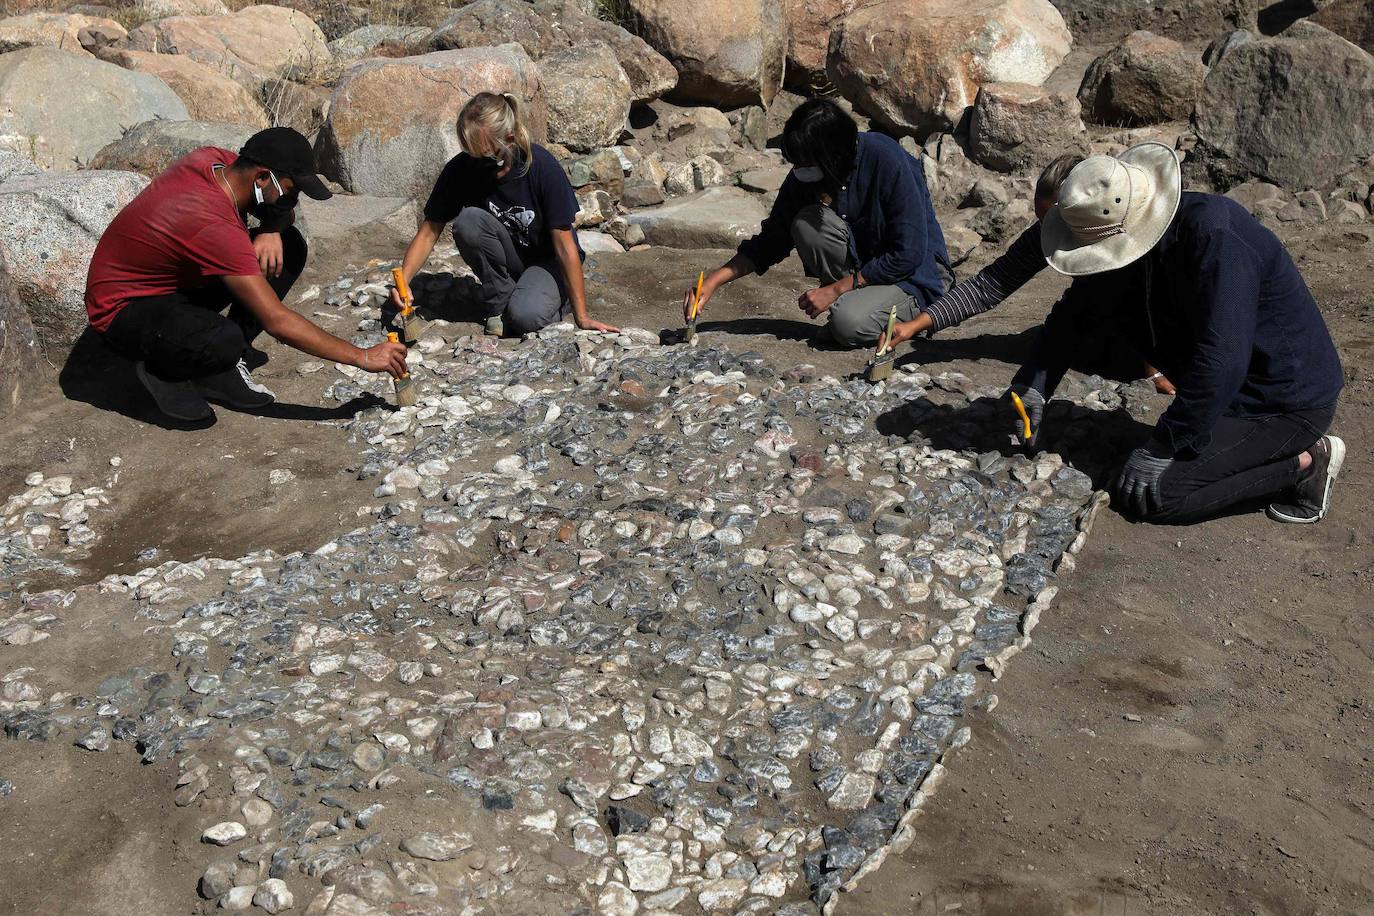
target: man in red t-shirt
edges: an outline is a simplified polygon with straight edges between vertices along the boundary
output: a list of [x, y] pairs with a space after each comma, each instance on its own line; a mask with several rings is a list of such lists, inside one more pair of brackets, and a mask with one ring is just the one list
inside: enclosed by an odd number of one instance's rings
[[[245, 358], [254, 339], [263, 329], [279, 341], [316, 357], [398, 377], [405, 373], [405, 346], [387, 341], [364, 350], [329, 333], [281, 304], [305, 265], [306, 241], [292, 225], [299, 192], [321, 201], [332, 196], [315, 173], [313, 152], [307, 139], [291, 128], [276, 127], [253, 134], [238, 154], [212, 147], [199, 149], [173, 163], [119, 213], [101, 236], [88, 272], [85, 300], [90, 324], [115, 351], [134, 361], [137, 375], [164, 414], [183, 421], [202, 421], [214, 416], [207, 399], [244, 410], [270, 405], [275, 395], [252, 379]], [[250, 233], [244, 216], [251, 211], [263, 225]]]

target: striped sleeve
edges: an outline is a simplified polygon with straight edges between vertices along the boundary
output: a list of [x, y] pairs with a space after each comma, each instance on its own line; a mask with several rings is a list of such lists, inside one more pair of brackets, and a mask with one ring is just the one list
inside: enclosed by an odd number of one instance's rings
[[1036, 222], [1026, 229], [1003, 254], [973, 277], [954, 286], [940, 298], [921, 310], [930, 314], [933, 322], [930, 334], [959, 324], [967, 319], [991, 310], [1031, 279], [1046, 266], [1040, 243], [1040, 223]]

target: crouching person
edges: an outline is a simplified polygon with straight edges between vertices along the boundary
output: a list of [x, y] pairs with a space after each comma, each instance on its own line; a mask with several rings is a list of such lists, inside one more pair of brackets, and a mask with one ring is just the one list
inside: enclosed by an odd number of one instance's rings
[[1051, 267], [1076, 278], [1044, 324], [1030, 363], [1019, 371], [1012, 386], [1029, 411], [1034, 443], [1046, 401], [1075, 355], [1101, 343], [1084, 337], [1103, 328], [1126, 334], [1173, 382], [1178, 392], [1147, 441], [1130, 454], [1112, 486], [1119, 505], [1144, 520], [1167, 523], [1193, 523], [1241, 503], [1268, 501], [1268, 516], [1280, 522], [1313, 523], [1325, 518], [1345, 453], [1344, 442], [1328, 433], [1344, 381], [1338, 355], [1315, 302], [1283, 244], [1238, 204], [1222, 196], [1181, 191], [1178, 159], [1167, 146], [1146, 142], [1115, 157], [1090, 157], [1070, 172], [1042, 223], [1042, 250]]
[[[580, 329], [612, 332], [618, 329], [591, 319], [586, 302], [581, 251], [573, 224], [579, 208], [572, 186], [551, 153], [531, 141], [515, 95], [484, 92], [474, 96], [460, 111], [456, 128], [463, 151], [445, 165], [425, 205], [422, 223], [405, 252], [402, 267], [407, 284], [421, 270], [447, 224], [451, 224], [456, 248], [478, 277], [486, 334], [528, 334], [571, 315]], [[393, 290], [393, 306], [402, 307], [398, 292]]]
[[[830, 99], [812, 99], [802, 104], [787, 120], [782, 139], [783, 154], [792, 167], [759, 234], [743, 242], [732, 260], [708, 274], [700, 292], [700, 310], [719, 288], [749, 273], [764, 273], [796, 249], [806, 274], [823, 284], [801, 295], [798, 306], [810, 319], [829, 318], [821, 337], [847, 348], [872, 346], [886, 328], [893, 307], [903, 322], [946, 292], [953, 280], [944, 240], [933, 209], [920, 162], [887, 136], [858, 130], [854, 119]], [[684, 299], [684, 314], [689, 318], [696, 292], [694, 282]]]
[[[300, 191], [319, 201], [332, 196], [315, 173], [313, 152], [307, 139], [290, 128], [272, 128], [253, 135], [238, 154], [212, 146], [196, 150], [176, 161], [116, 215], [101, 237], [88, 270], [85, 302], [90, 324], [114, 351], [135, 362], [136, 374], [164, 415], [192, 423], [214, 416], [208, 400], [239, 409], [257, 409], [274, 402], [274, 393], [253, 379], [247, 361], [252, 343], [262, 332], [313, 356], [396, 376], [404, 374], [405, 347], [389, 342], [364, 350], [330, 334], [281, 303], [305, 266], [308, 246], [292, 222]], [[262, 226], [250, 232], [245, 218], [251, 211]]]

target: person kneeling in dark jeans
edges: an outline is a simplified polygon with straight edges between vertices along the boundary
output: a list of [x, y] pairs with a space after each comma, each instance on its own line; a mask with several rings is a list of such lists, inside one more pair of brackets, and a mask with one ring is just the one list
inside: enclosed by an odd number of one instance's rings
[[[307, 139], [291, 128], [271, 128], [252, 136], [238, 154], [211, 146], [196, 150], [173, 163], [118, 214], [100, 238], [87, 275], [86, 306], [90, 325], [116, 352], [135, 362], [136, 374], [163, 413], [175, 419], [194, 422], [214, 416], [207, 399], [239, 409], [261, 408], [275, 401], [272, 392], [252, 379], [246, 357], [253, 342], [262, 331], [310, 355], [398, 377], [405, 373], [405, 346], [388, 341], [364, 350], [329, 333], [281, 304], [306, 264], [307, 244], [293, 224], [299, 190], [320, 201], [332, 196], [314, 172], [313, 152]], [[261, 221], [261, 228], [249, 231], [245, 217], [250, 212]]]
[[1191, 523], [1251, 500], [1268, 500], [1268, 516], [1280, 522], [1313, 523], [1327, 517], [1332, 489], [1346, 454], [1342, 439], [1328, 434], [1344, 379], [1337, 352], [1314, 299], [1282, 243], [1239, 204], [1222, 196], [1182, 191], [1178, 160], [1170, 147], [1145, 142], [1114, 157], [1094, 156], [1075, 167], [1063, 182], [1057, 202], [1042, 222], [1042, 249], [1051, 267], [1076, 279], [1046, 320], [1029, 362], [1017, 373], [1010, 390], [1021, 397], [1032, 424], [1028, 444], [1035, 444], [1045, 404], [1076, 355], [1101, 346], [1104, 330], [1127, 338], [1174, 383], [1177, 392], [1147, 441], [1129, 455], [1112, 486], [1119, 505], [1146, 522]]

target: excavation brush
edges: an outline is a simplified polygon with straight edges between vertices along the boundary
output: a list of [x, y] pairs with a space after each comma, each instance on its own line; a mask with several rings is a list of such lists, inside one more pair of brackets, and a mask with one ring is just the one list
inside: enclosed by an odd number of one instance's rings
[[[416, 391], [413, 385], [413, 381], [408, 371], [402, 378], [393, 379], [397, 407], [415, 406], [416, 402]], [[397, 332], [387, 332], [388, 340], [394, 343], [400, 341]]]
[[1031, 421], [1022, 399], [1014, 390], [1010, 394], [1012, 402], [1022, 423], [1023, 429], [1023, 441], [1029, 444], [1033, 434]]
[[687, 322], [686, 339], [687, 345], [695, 345], [697, 341], [697, 322], [700, 311], [700, 295], [704, 280], [704, 271], [701, 271]]
[[417, 338], [418, 330], [415, 325], [416, 320], [412, 294], [405, 279], [402, 269], [398, 267], [392, 270], [394, 286], [402, 303], [402, 308], [397, 316], [398, 328], [407, 346], [411, 345]]
[[897, 308], [894, 304], [890, 313], [885, 335], [882, 342], [882, 346], [875, 351], [865, 369], [865, 378], [872, 383], [883, 381], [890, 377], [895, 358], [895, 348], [891, 342], [897, 318]]

